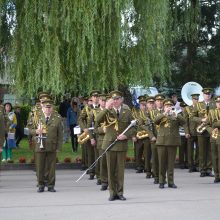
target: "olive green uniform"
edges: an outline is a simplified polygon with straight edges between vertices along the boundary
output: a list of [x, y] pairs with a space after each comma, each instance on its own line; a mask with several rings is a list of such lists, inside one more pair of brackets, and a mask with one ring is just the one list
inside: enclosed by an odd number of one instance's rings
[[[155, 184], [159, 183], [159, 167], [158, 152], [156, 142], [154, 141], [155, 142], [151, 142], [152, 156], [152, 167], [154, 179], [155, 180], [154, 182]], [[162, 110], [154, 109], [149, 112], [151, 123], [152, 121], [152, 126], [151, 130], [152, 130], [154, 138], [155, 137], [157, 137], [157, 131], [158, 127], [154, 122], [155, 118], [161, 113], [162, 113]]]
[[217, 123], [220, 119], [220, 110], [218, 109], [213, 109], [209, 111], [209, 116], [208, 114], [209, 121], [208, 126], [206, 130], [208, 131], [210, 135], [211, 153], [212, 164], [214, 172], [215, 177], [215, 181], [220, 182], [220, 160], [220, 146], [218, 146], [216, 142], [217, 138], [214, 138], [212, 137], [213, 125], [217, 126], [215, 125], [219, 123]]
[[159, 183], [161, 184], [165, 184], [166, 177], [166, 173], [167, 173], [168, 185], [170, 185], [174, 184], [174, 166], [176, 155], [177, 146], [181, 145], [180, 144], [179, 126], [183, 126], [185, 122], [184, 118], [180, 115], [179, 116], [179, 113], [177, 117], [164, 115], [165, 114], [160, 114], [155, 118], [154, 123], [159, 126], [158, 129], [156, 145], [157, 145], [159, 164]]
[[[100, 155], [105, 151], [102, 148], [102, 144], [104, 139], [105, 133], [104, 128], [105, 124], [104, 120], [101, 122], [97, 123], [97, 119], [95, 122], [95, 129], [97, 144], [97, 148], [99, 151], [99, 155]], [[103, 189], [106, 189], [108, 185], [108, 176], [107, 163], [106, 154], [104, 154], [101, 158], [99, 164], [95, 165], [100, 167], [100, 176], [101, 184]], [[101, 110], [96, 114], [98, 115], [102, 110]]]
[[215, 114], [215, 119], [212, 125], [213, 128], [218, 128], [218, 132], [215, 144], [216, 144], [215, 149], [214, 147], [215, 151], [213, 151], [213, 158], [215, 165], [214, 172], [215, 170], [215, 182], [220, 182], [220, 111], [219, 109], [215, 111], [216, 116]]
[[[78, 123], [81, 129], [83, 130], [90, 127], [88, 123], [88, 119], [89, 119], [90, 112], [93, 108], [93, 106], [86, 105], [81, 112], [78, 119]], [[92, 147], [90, 140], [88, 140], [83, 144], [85, 147], [84, 151], [85, 155], [87, 152], [88, 162], [88, 168], [95, 160], [95, 150], [93, 145]], [[94, 168], [89, 171], [90, 177], [92, 179], [94, 178], [95, 174], [95, 168]]]
[[[118, 140], [112, 148], [108, 151], [106, 155], [107, 159], [108, 177], [109, 187], [110, 196], [119, 196], [123, 195], [124, 187], [124, 176], [125, 160], [126, 154], [128, 147], [128, 140], [124, 140], [122, 141]], [[97, 124], [105, 120], [107, 126], [106, 131], [103, 142], [102, 147], [105, 150], [112, 142], [116, 140], [117, 136], [123, 132], [127, 127], [133, 119], [131, 112], [128, 108], [122, 105], [120, 112], [118, 117], [114, 109], [108, 110], [110, 109], [105, 109], [97, 115]], [[132, 128], [125, 133], [128, 139], [131, 138], [135, 130]], [[109, 121], [115, 121], [115, 123], [109, 124]]]
[[38, 141], [36, 137], [36, 133], [37, 125], [33, 123], [31, 127], [30, 128], [31, 135], [34, 137], [36, 158], [36, 169], [38, 181], [38, 186], [40, 187], [44, 187], [45, 181], [45, 167], [47, 163], [48, 175], [48, 189], [49, 187], [53, 188], [55, 185], [55, 175], [56, 157], [57, 151], [61, 148], [63, 141], [63, 128], [62, 119], [60, 115], [54, 112], [53, 112], [50, 117], [48, 122], [46, 123], [46, 119], [43, 113], [38, 120], [40, 122], [44, 125], [47, 124], [46, 125], [47, 131], [46, 138], [42, 140], [43, 144], [43, 148], [41, 150], [40, 145], [40, 141]]
[[198, 125], [198, 123], [193, 120], [192, 117], [193, 106], [186, 106], [184, 109], [184, 113], [186, 121], [186, 123], [184, 126], [184, 128], [185, 134], [189, 134], [190, 136], [187, 140], [187, 146], [188, 162], [189, 172], [196, 171], [197, 171], [197, 167], [199, 166], [199, 151], [197, 134], [196, 129]]
[[[139, 173], [143, 172], [144, 168], [143, 157], [144, 148], [145, 140], [147, 138], [141, 139], [137, 138], [137, 140], [138, 141], [134, 142], [134, 151], [135, 161], [136, 165], [137, 173]], [[132, 111], [132, 116], [137, 120], [138, 120], [137, 128], [137, 132], [141, 131], [140, 125], [139, 121], [140, 123], [139, 117], [140, 119], [140, 110], [135, 108], [133, 108]]]
[[[207, 130], [206, 130], [201, 134], [197, 133], [198, 138], [199, 154], [199, 164], [201, 176], [203, 176], [210, 175], [212, 170], [211, 155], [210, 136]], [[203, 122], [201, 121], [205, 116], [207, 117], [210, 109], [215, 109], [215, 104], [212, 100], [207, 107], [206, 102], [198, 102], [193, 109], [192, 114], [192, 118], [196, 123], [200, 124]]]

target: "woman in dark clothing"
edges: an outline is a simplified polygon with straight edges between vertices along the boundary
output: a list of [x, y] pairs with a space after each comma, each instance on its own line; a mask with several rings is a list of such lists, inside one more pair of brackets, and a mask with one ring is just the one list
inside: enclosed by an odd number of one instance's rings
[[73, 152], [76, 152], [77, 151], [78, 143], [77, 139], [77, 135], [74, 134], [74, 129], [73, 129], [76, 125], [77, 127], [77, 122], [79, 114], [80, 114], [80, 110], [78, 106], [77, 102], [74, 101], [76, 100], [72, 100], [71, 102], [71, 106], [68, 108], [67, 113], [67, 125], [70, 129], [71, 139], [72, 144], [72, 148]]

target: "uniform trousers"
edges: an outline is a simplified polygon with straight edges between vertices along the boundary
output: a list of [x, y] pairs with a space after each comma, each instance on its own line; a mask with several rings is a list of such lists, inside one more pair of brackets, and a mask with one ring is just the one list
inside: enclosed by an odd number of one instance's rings
[[48, 187], [54, 187], [55, 185], [55, 177], [56, 159], [56, 152], [37, 152], [35, 153], [36, 165], [36, 171], [38, 182], [38, 186], [40, 187], [44, 187], [45, 185], [45, 169], [47, 163], [47, 171], [48, 175], [47, 179], [48, 183]]
[[212, 168], [211, 157], [211, 150], [210, 137], [207, 137], [203, 135], [199, 135], [198, 137], [199, 153], [199, 162], [200, 172], [202, 173], [211, 172]]
[[[100, 160], [100, 177], [102, 185], [103, 186], [107, 186], [108, 184], [108, 176], [107, 163], [106, 154], [104, 154]], [[99, 150], [100, 154], [100, 155], [105, 151], [101, 149]]]
[[188, 160], [188, 164], [189, 168], [198, 167], [199, 165], [199, 161], [198, 157], [199, 153], [198, 144], [198, 140], [197, 136], [191, 136], [191, 137], [187, 139], [187, 146]]
[[108, 176], [109, 188], [110, 196], [116, 196], [123, 195], [124, 189], [124, 176], [125, 162], [126, 152], [124, 151], [108, 151], [106, 154], [107, 162]]
[[220, 159], [219, 161], [220, 157], [220, 145], [217, 145], [215, 141], [211, 141], [211, 148], [212, 162], [214, 173], [216, 179], [219, 179], [220, 177]]
[[163, 146], [157, 145], [158, 152], [159, 168], [159, 183], [161, 184], [165, 184], [166, 180], [166, 175], [167, 173], [168, 184], [173, 184], [174, 182], [174, 168], [175, 160], [176, 156], [177, 146]]

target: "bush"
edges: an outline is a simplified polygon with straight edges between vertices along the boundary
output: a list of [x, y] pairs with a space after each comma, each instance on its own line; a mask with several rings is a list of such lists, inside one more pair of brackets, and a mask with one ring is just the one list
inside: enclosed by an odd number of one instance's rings
[[19, 159], [19, 163], [26, 163], [26, 158], [24, 157], [20, 157]]
[[71, 163], [71, 158], [69, 157], [65, 157], [64, 159], [64, 163]]
[[77, 158], [76, 156], [75, 162], [77, 163], [81, 163], [82, 159], [78, 156]]

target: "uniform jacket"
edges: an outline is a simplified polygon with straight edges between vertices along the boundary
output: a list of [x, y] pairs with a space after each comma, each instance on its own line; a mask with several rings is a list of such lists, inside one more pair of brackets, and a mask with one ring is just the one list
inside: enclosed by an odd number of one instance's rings
[[185, 117], [186, 121], [186, 125], [185, 123], [184, 128], [186, 134], [190, 134], [192, 136], [197, 136], [197, 130], [196, 132], [197, 126], [200, 124], [194, 120], [193, 121], [192, 112], [194, 107], [192, 106], [186, 106], [184, 109], [183, 113]]
[[216, 144], [219, 145], [220, 145], [220, 109], [216, 109], [215, 112], [215, 119], [214, 119], [212, 124], [212, 128], [218, 128], [218, 136], [216, 140]]
[[[217, 108], [216, 107], [215, 103], [214, 101], [210, 101], [209, 105], [209, 109], [207, 113], [206, 109], [206, 105], [204, 101], [202, 102], [200, 102], [196, 103], [196, 104], [192, 110], [191, 117], [193, 121], [197, 123], [197, 125], [200, 125], [202, 122], [202, 118], [209, 115], [208, 114], [209, 110]], [[207, 131], [203, 131], [205, 132], [201, 135], [208, 136], [209, 136], [208, 132]], [[198, 134], [196, 135], [200, 135], [202, 134]]]
[[156, 145], [165, 146], [179, 146], [181, 142], [179, 131], [179, 126], [183, 126], [185, 122], [185, 119], [179, 113], [177, 117], [171, 116], [167, 116], [163, 114], [159, 114], [154, 120], [155, 124], [159, 126], [158, 129], [158, 131]]
[[[130, 125], [130, 123], [133, 119], [131, 111], [127, 106], [122, 105], [119, 116], [117, 119], [117, 115], [114, 109], [105, 109], [103, 110], [98, 114], [96, 119], [97, 123], [99, 123], [103, 121], [103, 119], [107, 126], [106, 131], [102, 145], [102, 149], [106, 149], [117, 137], [120, 134]], [[124, 134], [126, 135], [128, 139], [126, 140], [120, 141], [119, 139], [116, 143], [110, 150], [113, 151], [127, 151], [128, 147], [128, 140], [130, 138], [134, 135], [135, 131], [136, 130], [132, 127]], [[116, 120], [116, 123], [113, 124], [109, 126], [108, 127], [109, 121], [114, 121], [112, 120]], [[118, 126], [114, 127], [117, 123]]]
[[43, 139], [43, 144], [44, 148], [42, 149], [40, 149], [40, 143], [38, 143], [38, 140], [36, 136], [36, 130], [38, 127], [39, 126], [34, 123], [30, 124], [29, 125], [30, 132], [33, 137], [33, 139], [35, 142], [35, 152], [54, 152], [59, 149], [61, 149], [63, 141], [63, 128], [62, 119], [60, 115], [56, 112], [53, 112], [50, 117], [48, 122], [47, 125], [46, 124], [46, 119], [43, 113], [38, 115], [38, 121], [42, 123], [43, 125], [46, 125], [47, 131], [47, 134], [45, 139]]

